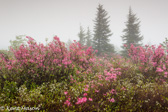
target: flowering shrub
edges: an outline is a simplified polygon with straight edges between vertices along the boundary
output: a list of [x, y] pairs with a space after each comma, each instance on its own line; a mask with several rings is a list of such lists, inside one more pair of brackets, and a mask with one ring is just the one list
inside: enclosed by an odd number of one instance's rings
[[0, 106], [13, 106], [38, 107], [42, 110], [47, 111], [54, 111], [56, 110], [61, 112], [78, 111], [144, 111], [168, 111], [167, 104], [168, 100], [167, 87], [167, 77], [168, 73], [167, 69], [168, 65], [168, 57], [161, 45], [157, 47], [153, 46], [140, 47], [131, 46], [128, 52], [131, 59], [122, 57], [117, 55], [97, 57], [95, 55], [96, 51], [91, 48], [83, 47], [75, 41], [69, 46], [68, 51], [63, 42], [60, 41], [58, 37], [54, 37], [53, 41], [44, 46], [43, 44], [37, 44], [33, 38], [28, 37], [28, 45], [22, 45], [17, 49], [10, 49], [14, 56], [7, 59], [2, 55], [0, 55]]
[[147, 79], [150, 79], [148, 78], [153, 77], [152, 79], [159, 81], [163, 81], [167, 80], [167, 74], [168, 60], [168, 56], [166, 52], [165, 54], [165, 50], [160, 44], [157, 48], [154, 46], [153, 45], [151, 46], [146, 45], [145, 48], [144, 48], [140, 46], [136, 47], [132, 44], [128, 52], [129, 52], [129, 55], [134, 63], [137, 64], [138, 64], [139, 68], [140, 71], [144, 74]]
[[12, 81], [16, 81], [19, 85], [22, 85], [26, 81], [29, 85], [33, 82], [34, 82], [38, 85], [42, 84], [43, 82], [47, 82], [51, 80], [56, 79], [59, 81], [63, 80], [68, 77], [76, 72], [76, 70], [81, 69], [86, 70], [94, 60], [93, 56], [94, 56], [93, 50], [89, 47], [88, 49], [83, 49], [80, 45], [79, 43], [73, 43], [70, 47], [70, 51], [68, 51], [64, 44], [60, 41], [58, 37], [54, 37], [54, 40], [46, 46], [42, 44], [37, 44], [33, 38], [27, 36], [28, 40], [28, 45], [26, 46], [22, 45], [17, 49], [12, 49], [11, 47], [11, 51], [14, 53], [14, 57], [7, 61], [2, 55], [1, 58], [0, 63], [3, 67], [4, 68], [0, 68], [1, 72], [0, 74], [2, 78], [4, 73], [5, 75], [6, 73], [6, 80]]

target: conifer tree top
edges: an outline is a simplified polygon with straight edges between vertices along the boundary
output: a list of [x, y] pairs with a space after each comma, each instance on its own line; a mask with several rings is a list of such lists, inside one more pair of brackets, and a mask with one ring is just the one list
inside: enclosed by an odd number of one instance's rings
[[99, 4], [97, 9], [97, 13], [94, 23], [95, 21], [94, 31], [93, 44], [93, 48], [96, 50], [98, 50], [97, 56], [98, 55], [104, 52], [114, 52], [114, 50], [113, 45], [112, 45], [109, 43], [110, 41], [109, 37], [112, 36], [111, 30], [110, 30], [109, 26], [110, 26], [109, 24], [110, 20], [109, 22], [110, 15], [109, 17], [107, 11], [102, 7], [104, 6]]
[[128, 49], [130, 46], [130, 44], [135, 44], [133, 45], [138, 46], [142, 45], [141, 41], [143, 40], [143, 36], [141, 36], [139, 26], [140, 28], [140, 23], [139, 18], [136, 17], [136, 14], [133, 13], [131, 7], [129, 7], [129, 13], [127, 17], [128, 20], [126, 22], [126, 28], [123, 30], [124, 34], [125, 35], [121, 36], [123, 41], [124, 42], [122, 47], [123, 49], [122, 54], [124, 55], [128, 54], [126, 53], [127, 51], [127, 49], [123, 46], [126, 45]]

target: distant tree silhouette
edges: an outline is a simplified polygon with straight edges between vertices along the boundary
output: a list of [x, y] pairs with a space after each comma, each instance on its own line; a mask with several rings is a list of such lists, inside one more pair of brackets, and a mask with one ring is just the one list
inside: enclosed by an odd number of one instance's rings
[[[124, 42], [122, 46], [123, 50], [121, 52], [123, 56], [128, 56], [127, 51], [130, 47], [130, 45], [131, 43], [135, 45], [133, 46], [138, 46], [143, 44], [141, 43], [139, 43], [143, 40], [143, 36], [141, 36], [139, 28], [140, 26], [140, 22], [138, 18], [137, 18], [135, 13], [134, 15], [130, 6], [129, 10], [128, 19], [126, 23], [126, 28], [123, 30], [124, 34], [125, 35], [121, 36], [123, 41]], [[128, 47], [125, 47], [126, 46]]]
[[114, 52], [114, 46], [108, 42], [110, 42], [110, 41], [109, 37], [112, 36], [111, 29], [110, 31], [109, 24], [109, 16], [106, 15], [108, 15], [107, 11], [102, 7], [104, 6], [99, 4], [98, 8], [97, 9], [97, 14], [96, 18], [94, 22], [95, 22], [94, 31], [93, 44], [93, 48], [96, 50], [98, 50], [97, 55], [100, 55], [102, 53], [107, 53], [111, 52], [110, 53]]
[[91, 32], [88, 26], [86, 36], [86, 46], [88, 47], [92, 46], [92, 37]]
[[82, 26], [80, 26], [80, 32], [78, 34], [79, 39], [79, 43], [83, 46], [85, 45], [85, 32]]

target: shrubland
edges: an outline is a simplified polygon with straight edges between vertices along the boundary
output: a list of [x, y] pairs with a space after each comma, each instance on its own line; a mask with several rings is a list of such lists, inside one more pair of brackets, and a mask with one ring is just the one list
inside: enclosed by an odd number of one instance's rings
[[136, 47], [132, 44], [128, 51], [129, 55], [129, 58], [125, 58], [118, 55], [106, 56], [95, 56], [96, 52], [90, 47], [83, 47], [77, 42], [72, 43], [68, 49], [66, 48], [64, 43], [60, 41], [58, 37], [54, 37], [52, 42], [48, 43], [47, 45], [39, 44], [31, 37], [28, 37], [28, 45], [22, 45], [17, 49], [11, 48], [10, 52], [11, 54], [7, 60], [2, 53], [0, 56], [0, 106], [5, 106], [16, 107], [20, 106], [31, 107], [39, 107], [42, 112], [44, 110], [49, 112], [54, 111], [67, 112], [75, 111], [79, 112], [88, 111], [104, 111], [125, 112], [134, 111], [154, 112], [168, 111], [168, 71], [168, 57], [167, 53], [162, 46], [148, 46], [142, 47], [140, 46]]

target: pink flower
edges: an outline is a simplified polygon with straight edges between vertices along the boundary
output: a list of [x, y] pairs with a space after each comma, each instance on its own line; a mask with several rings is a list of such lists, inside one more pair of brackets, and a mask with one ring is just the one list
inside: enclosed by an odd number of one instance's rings
[[27, 38], [31, 41], [35, 40], [31, 37], [27, 36], [25, 37]]
[[149, 47], [149, 45], [145, 45], [145, 47]]
[[53, 38], [58, 41], [60, 41], [58, 37], [56, 36]]
[[88, 88], [83, 89], [86, 91], [88, 91]]
[[126, 43], [125, 45], [124, 43], [124, 47], [127, 47]]
[[115, 102], [114, 98], [113, 98], [108, 101], [112, 102]]
[[87, 100], [87, 98], [85, 96], [83, 99], [83, 102], [86, 102]]
[[99, 91], [100, 90], [96, 90], [94, 91], [98, 93]]
[[63, 93], [66, 95], [69, 93], [66, 91]]
[[87, 93], [84, 93], [83, 96], [87, 96]]
[[105, 96], [108, 94], [103, 94]]
[[97, 51], [99, 50], [95, 50], [95, 53], [99, 52]]
[[71, 105], [70, 101], [67, 100], [63, 103], [69, 106], [71, 106]]
[[167, 78], [168, 72], [165, 72], [164, 75], [165, 78]]
[[69, 95], [68, 99], [70, 102], [71, 99]]
[[93, 99], [91, 98], [89, 98], [89, 101], [93, 101]]
[[160, 68], [157, 68], [156, 72], [162, 72], [164, 71]]
[[86, 102], [87, 100], [87, 98], [85, 97], [81, 98], [78, 98], [78, 102], [77, 100], [76, 104], [81, 104]]
[[113, 88], [110, 92], [111, 94], [115, 94], [116, 92]]

